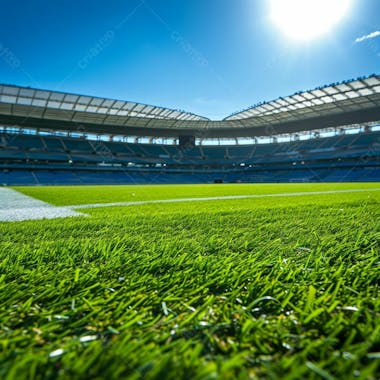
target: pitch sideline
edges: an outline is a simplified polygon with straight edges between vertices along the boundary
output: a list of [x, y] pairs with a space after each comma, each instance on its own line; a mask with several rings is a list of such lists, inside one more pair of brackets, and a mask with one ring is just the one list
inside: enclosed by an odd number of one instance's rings
[[50, 204], [25, 195], [12, 189], [0, 187], [0, 222], [25, 221], [30, 220], [51, 219], [82, 216], [88, 216], [75, 210], [81, 210], [99, 208], [136, 206], [150, 204], [181, 203], [192, 202], [245, 199], [283, 197], [291, 197], [311, 195], [323, 195], [345, 193], [378, 192], [380, 188], [364, 189], [331, 190], [321, 191], [268, 194], [241, 195], [206, 197], [179, 198], [175, 199], [153, 200], [123, 202], [101, 203], [64, 206], [54, 206]]
[[65, 207], [57, 207], [50, 204], [25, 195], [10, 188], [0, 187], [0, 222], [10, 222], [31, 220], [65, 218], [68, 217], [84, 216], [85, 215], [72, 209]]
[[337, 194], [340, 193], [350, 193], [371, 192], [380, 191], [380, 188], [375, 188], [371, 189], [363, 189], [329, 190], [325, 191], [303, 192], [292, 193], [264, 194], [246, 195], [205, 197], [196, 198], [198, 197], [157, 200], [137, 201], [124, 202], [102, 203], [88, 204], [67, 206], [69, 209], [74, 210], [88, 209], [110, 207], [118, 207], [135, 206], [149, 204], [172, 203], [179, 203], [199, 201], [207, 201], [228, 200], [243, 199], [260, 198], [283, 197], [287, 197], [311, 195]]

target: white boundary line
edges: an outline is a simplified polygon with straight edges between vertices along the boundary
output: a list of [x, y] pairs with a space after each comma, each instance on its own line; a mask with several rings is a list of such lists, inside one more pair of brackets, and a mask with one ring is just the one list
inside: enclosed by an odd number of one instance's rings
[[124, 202], [102, 203], [76, 205], [68, 206], [54, 206], [45, 202], [38, 200], [8, 188], [0, 188], [0, 222], [7, 222], [46, 219], [52, 219], [79, 216], [88, 216], [75, 210], [81, 210], [99, 208], [136, 206], [150, 204], [158, 204], [211, 201], [263, 198], [284, 197], [292, 197], [314, 195], [322, 195], [348, 193], [354, 193], [375, 192], [380, 191], [380, 188], [335, 190], [288, 193], [266, 194], [241, 195], [206, 197], [179, 198], [175, 199], [153, 200]]
[[49, 219], [64, 218], [69, 217], [84, 216], [84, 215], [72, 209], [63, 207], [57, 207], [42, 201], [36, 199], [9, 188], [0, 187], [0, 222], [12, 222], [30, 220]]
[[370, 189], [362, 189], [340, 190], [317, 191], [311, 192], [286, 193], [270, 194], [241, 195], [231, 196], [221, 196], [197, 198], [196, 197], [158, 200], [135, 201], [125, 202], [101, 203], [66, 206], [68, 208], [72, 210], [114, 207], [135, 206], [149, 204], [174, 203], [178, 203], [202, 201], [232, 200], [239, 199], [263, 198], [280, 197], [292, 197], [310, 195], [317, 195], [347, 193], [373, 192], [380, 191], [380, 188], [374, 188]]

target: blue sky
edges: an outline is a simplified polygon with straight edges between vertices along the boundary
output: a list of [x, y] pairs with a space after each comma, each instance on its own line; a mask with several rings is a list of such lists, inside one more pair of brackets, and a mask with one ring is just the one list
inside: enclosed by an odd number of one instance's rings
[[217, 119], [261, 101], [270, 100], [321, 85], [380, 72], [380, 36], [376, 35], [361, 42], [354, 42], [358, 38], [380, 30], [380, 0], [354, 0], [353, 8], [341, 23], [320, 39], [307, 42], [298, 42], [287, 39], [270, 21], [267, 0], [111, 0], [107, 2], [95, 0], [57, 0], [53, 1], [41, 0], [26, 1], [0, 0], [2, 19], [0, 26], [0, 82], [63, 91], [128, 100], [181, 109]]

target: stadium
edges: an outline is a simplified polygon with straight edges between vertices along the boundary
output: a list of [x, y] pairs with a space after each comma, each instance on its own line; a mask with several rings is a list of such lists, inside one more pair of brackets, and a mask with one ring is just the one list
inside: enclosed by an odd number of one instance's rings
[[380, 129], [377, 123], [380, 119], [380, 76], [372, 76], [321, 87], [308, 91], [300, 91], [293, 95], [262, 103], [231, 115], [220, 121], [213, 121], [195, 114], [137, 103], [5, 85], [0, 86], [1, 157], [2, 161], [0, 183], [12, 185], [53, 184], [117, 184], [247, 182], [363, 182], [380, 180]]
[[84, 379], [203, 380], [380, 379], [380, 76], [378, 72], [380, 31], [376, 30], [380, 5], [368, 0], [217, 0], [178, 2], [159, 0], [52, 2], [4, 2], [0, 37], [0, 378], [6, 380]]

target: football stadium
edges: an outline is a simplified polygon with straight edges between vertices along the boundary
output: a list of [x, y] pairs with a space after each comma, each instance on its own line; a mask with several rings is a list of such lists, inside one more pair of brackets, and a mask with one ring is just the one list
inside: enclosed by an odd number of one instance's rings
[[[261, 27], [252, 62], [245, 48], [238, 54], [242, 78], [234, 77], [245, 97], [252, 92], [255, 105], [232, 108], [220, 104], [236, 104], [228, 90], [222, 102], [197, 97], [193, 103], [180, 101], [183, 92], [175, 66], [194, 66], [186, 71], [187, 91], [191, 92], [195, 81], [202, 94], [212, 90], [199, 72], [205, 69], [219, 96], [226, 81], [217, 74], [218, 65], [211, 67], [212, 47], [205, 56], [185, 36], [185, 30], [196, 25], [183, 15], [208, 8], [205, 2], [174, 6], [165, 0], [156, 3], [136, 0], [134, 6], [118, 3], [119, 11], [109, 10], [97, 1], [83, 5], [29, 5], [28, 19], [36, 17], [26, 45], [5, 37], [0, 42], [0, 128], [0, 378], [8, 380], [31, 379], [356, 379], [380, 379], [380, 74], [371, 74], [378, 63], [380, 46], [375, 45], [380, 32], [360, 29], [355, 22], [350, 40], [339, 34], [325, 37], [347, 16], [355, 0], [269, 0], [273, 21], [281, 31], [281, 38], [294, 42], [273, 58], [275, 44]], [[168, 55], [162, 75], [151, 82], [147, 71], [133, 83], [142, 86], [146, 102], [117, 90], [125, 72], [113, 67], [130, 53], [119, 48], [135, 37], [133, 54], [145, 53], [135, 63], [127, 61], [125, 71], [158, 65], [154, 58]], [[89, 31], [121, 13], [126, 15], [92, 45], [79, 33], [84, 25]], [[247, 0], [238, 0], [234, 8], [223, 0], [213, 10], [224, 19], [227, 30], [234, 13]], [[268, 60], [260, 86], [244, 85], [252, 65], [261, 72], [260, 50]], [[199, 45], [219, 22], [206, 15], [197, 17], [196, 33], [202, 29]], [[31, 49], [22, 61], [16, 53], [37, 46], [42, 35], [50, 50], [40, 57]], [[22, 26], [25, 21], [16, 4], [6, 9], [13, 17], [3, 22]], [[75, 70], [67, 69], [76, 44], [88, 49], [75, 58]], [[160, 33], [170, 46], [146, 44], [144, 30], [149, 41]], [[168, 107], [157, 105], [169, 96], [165, 84], [172, 79], [174, 91]], [[366, 4], [367, 17], [357, 11], [357, 17], [369, 18], [379, 6]], [[78, 39], [65, 47], [71, 24]], [[52, 75], [51, 61], [62, 67], [64, 73]], [[323, 55], [327, 66], [316, 62], [310, 83], [310, 66]], [[78, 10], [89, 12], [87, 20], [75, 19]], [[359, 74], [342, 80], [339, 72]], [[289, 75], [298, 87], [286, 85]], [[53, 26], [43, 16], [44, 12], [57, 24]], [[326, 11], [337, 12], [335, 17], [326, 18]], [[264, 10], [254, 2], [257, 15]], [[323, 54], [324, 44], [334, 47]], [[38, 70], [27, 64], [35, 59]], [[52, 37], [41, 25], [49, 25]], [[323, 81], [334, 75], [337, 81]], [[184, 55], [178, 62], [175, 53]]]
[[2, 160], [0, 182], [7, 185], [128, 184], [146, 184], [266, 182], [363, 182], [380, 180], [380, 124], [375, 123], [380, 120], [380, 76], [366, 77], [322, 87], [259, 104], [231, 115], [220, 121], [213, 121], [195, 114], [137, 103], [5, 85], [0, 85], [1, 156]]

